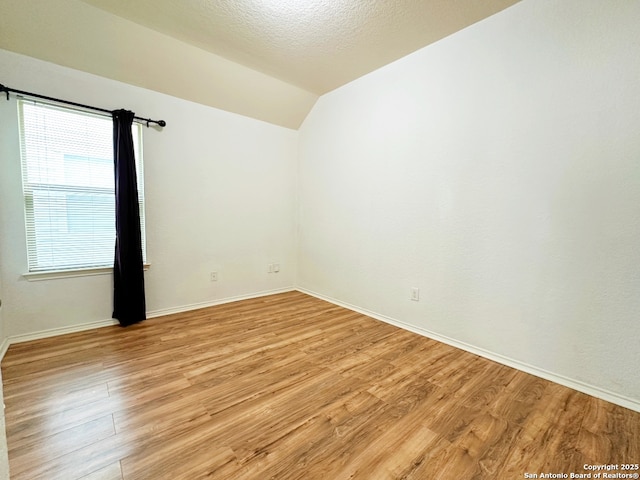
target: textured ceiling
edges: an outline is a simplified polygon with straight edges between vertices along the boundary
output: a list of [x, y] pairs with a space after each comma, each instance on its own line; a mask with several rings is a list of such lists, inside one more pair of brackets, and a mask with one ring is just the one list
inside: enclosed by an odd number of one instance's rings
[[[519, 0], [0, 0], [0, 48], [60, 65], [294, 129], [299, 128], [319, 96], [504, 9]], [[38, 86], [39, 75], [27, 76], [17, 85], [10, 85], [8, 75], [13, 69], [0, 69], [1, 81], [15, 88], [40, 90], [44, 94], [67, 98], [54, 82], [47, 82], [44, 89]], [[75, 101], [91, 103], [77, 91]]]
[[327, 92], [512, 5], [519, 0], [180, 0], [82, 0], [83, 2], [284, 81], [316, 94]]

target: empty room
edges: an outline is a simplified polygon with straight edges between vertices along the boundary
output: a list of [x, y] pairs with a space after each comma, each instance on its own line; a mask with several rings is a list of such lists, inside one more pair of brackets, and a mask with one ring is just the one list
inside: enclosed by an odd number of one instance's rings
[[640, 2], [636, 0], [184, 0], [0, 0], [0, 358], [2, 362], [0, 480], [405, 479], [638, 478], [640, 458]]

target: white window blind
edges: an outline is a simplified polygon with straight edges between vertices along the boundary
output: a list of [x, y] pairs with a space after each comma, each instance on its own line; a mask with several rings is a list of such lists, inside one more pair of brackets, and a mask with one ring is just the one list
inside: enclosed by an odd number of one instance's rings
[[[29, 272], [42, 272], [107, 267], [113, 267], [115, 241], [115, 209], [113, 143], [113, 124], [111, 118], [52, 105], [19, 100], [22, 166]], [[143, 253], [145, 258], [144, 198], [141, 138], [141, 125], [134, 123], [132, 129], [136, 161]]]

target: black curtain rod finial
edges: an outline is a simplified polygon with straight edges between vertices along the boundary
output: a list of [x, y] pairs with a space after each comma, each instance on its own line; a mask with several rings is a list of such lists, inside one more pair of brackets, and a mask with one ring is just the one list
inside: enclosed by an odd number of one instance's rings
[[147, 128], [150, 127], [150, 124], [156, 124], [161, 127], [165, 127], [166, 125], [166, 121], [162, 120], [156, 120], [146, 119], [138, 117], [133, 117], [138, 120], [142, 120], [146, 125]]

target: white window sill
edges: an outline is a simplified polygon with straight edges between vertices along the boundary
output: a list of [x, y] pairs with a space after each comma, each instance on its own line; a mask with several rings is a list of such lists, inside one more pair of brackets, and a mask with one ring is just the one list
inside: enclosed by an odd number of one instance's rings
[[[26, 273], [22, 275], [27, 281], [38, 281], [87, 276], [105, 275], [109, 275], [113, 273], [113, 267], [94, 267], [96, 268], [91, 268], [68, 270], [37, 272]], [[145, 262], [144, 267], [144, 271], [147, 271], [151, 265]]]

